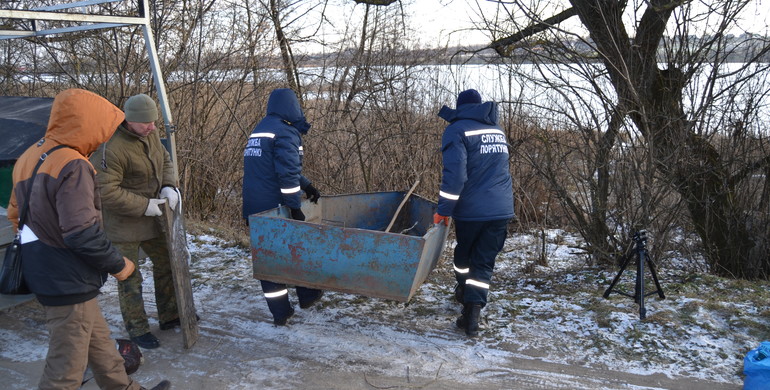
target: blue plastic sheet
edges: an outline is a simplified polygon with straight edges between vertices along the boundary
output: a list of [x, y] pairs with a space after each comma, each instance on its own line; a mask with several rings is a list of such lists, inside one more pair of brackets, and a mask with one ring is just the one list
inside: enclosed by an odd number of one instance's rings
[[758, 348], [749, 351], [744, 359], [744, 372], [745, 376], [743, 390], [770, 390], [770, 341], [763, 341]]

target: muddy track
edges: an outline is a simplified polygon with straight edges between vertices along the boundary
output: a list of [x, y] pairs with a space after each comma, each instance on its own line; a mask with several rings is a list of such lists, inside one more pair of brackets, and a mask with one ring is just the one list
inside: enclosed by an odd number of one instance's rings
[[[247, 299], [236, 313], [228, 307], [209, 306], [204, 299], [198, 302], [202, 317], [200, 341], [190, 350], [182, 349], [182, 335], [177, 331], [159, 331], [153, 323], [153, 331], [162, 341], [161, 349], [144, 351], [145, 363], [134, 376], [141, 384], [153, 384], [164, 378], [170, 379], [178, 389], [467, 389], [737, 389], [741, 387], [689, 378], [669, 378], [663, 375], [643, 375], [548, 362], [535, 358], [478, 348], [473, 341], [463, 340], [460, 334], [449, 327], [434, 333], [420, 333], [419, 329], [393, 330], [383, 326], [352, 324], [346, 326], [326, 317], [321, 308], [299, 311], [289, 327], [274, 328], [253, 300]], [[10, 348], [17, 348], [9, 338], [17, 340], [30, 352], [18, 361], [6, 358], [0, 359], [0, 374], [9, 389], [34, 389], [43, 366], [47, 336], [40, 306], [32, 302], [0, 312], [0, 329], [5, 338], [2, 344], [4, 356], [13, 353]], [[106, 294], [99, 298], [114, 333], [119, 335], [119, 318], [113, 294]], [[96, 389], [92, 380], [84, 389]]]

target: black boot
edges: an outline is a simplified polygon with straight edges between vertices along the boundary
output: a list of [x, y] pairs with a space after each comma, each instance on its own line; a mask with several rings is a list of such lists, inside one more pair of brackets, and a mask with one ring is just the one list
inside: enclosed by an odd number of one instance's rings
[[478, 335], [479, 326], [478, 324], [480, 316], [481, 304], [465, 304], [462, 312], [462, 316], [456, 320], [456, 326], [462, 329], [464, 329], [467, 336], [474, 337]]
[[[180, 327], [181, 326], [181, 322], [180, 318], [176, 318], [176, 319], [170, 321], [164, 322], [160, 322], [159, 325], [160, 330], [167, 330], [172, 329], [176, 327]], [[196, 322], [200, 322], [200, 318], [196, 313], [195, 318], [196, 316]]]
[[159, 347], [160, 345], [159, 339], [151, 333], [148, 332], [142, 335], [129, 338], [134, 342], [142, 348], [149, 349], [154, 349]]
[[295, 313], [294, 309], [291, 307], [289, 307], [289, 311], [288, 312], [285, 316], [281, 317], [274, 317], [274, 325], [279, 326], [285, 326], [287, 323], [288, 319], [292, 317]]
[[479, 324], [481, 305], [479, 304], [471, 304], [469, 310], [465, 310], [468, 312], [467, 316], [467, 320], [465, 330], [467, 336], [474, 337], [478, 335], [479, 328]]
[[[167, 380], [163, 380], [155, 386], [150, 389], [151, 390], [167, 390], [171, 388], [171, 383]], [[142, 387], [141, 390], [146, 390], [146, 388]]]
[[322, 290], [318, 290], [316, 295], [310, 299], [304, 302], [300, 301], [299, 307], [303, 309], [307, 309], [311, 307], [316, 303], [322, 299], [324, 293]]

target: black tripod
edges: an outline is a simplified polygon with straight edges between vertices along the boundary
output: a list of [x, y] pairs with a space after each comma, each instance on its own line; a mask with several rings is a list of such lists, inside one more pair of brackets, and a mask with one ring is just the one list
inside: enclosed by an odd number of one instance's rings
[[[646, 315], [646, 310], [644, 304], [644, 297], [657, 293], [661, 299], [665, 299], [665, 297], [657, 276], [654, 265], [648, 254], [646, 247], [647, 238], [645, 230], [641, 230], [634, 233], [632, 238], [635, 243], [635, 256], [633, 254], [626, 256], [621, 266], [620, 270], [602, 297], [608, 298], [613, 288], [619, 280], [623, 272], [634, 257], [637, 259], [637, 270], [635, 291], [633, 295], [621, 292], [616, 293], [633, 298], [635, 302], [639, 304], [639, 309], [640, 319], [645, 319]], [[651, 292], [645, 295], [644, 288], [644, 266], [645, 262], [647, 263], [654, 281], [657, 290]]]

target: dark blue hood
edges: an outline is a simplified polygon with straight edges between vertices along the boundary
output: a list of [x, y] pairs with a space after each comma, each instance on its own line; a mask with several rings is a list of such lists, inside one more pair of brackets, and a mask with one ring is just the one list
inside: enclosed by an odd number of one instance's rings
[[285, 123], [297, 129], [301, 134], [305, 134], [310, 130], [310, 125], [306, 120], [296, 95], [293, 90], [286, 88], [272, 90], [268, 100], [266, 114], [269, 116], [277, 116]]
[[491, 101], [478, 104], [462, 104], [456, 109], [452, 109], [445, 105], [441, 109], [438, 114], [439, 117], [450, 123], [460, 120], [467, 119], [473, 120], [490, 125], [497, 125], [498, 121], [498, 111], [497, 104], [494, 102]]

